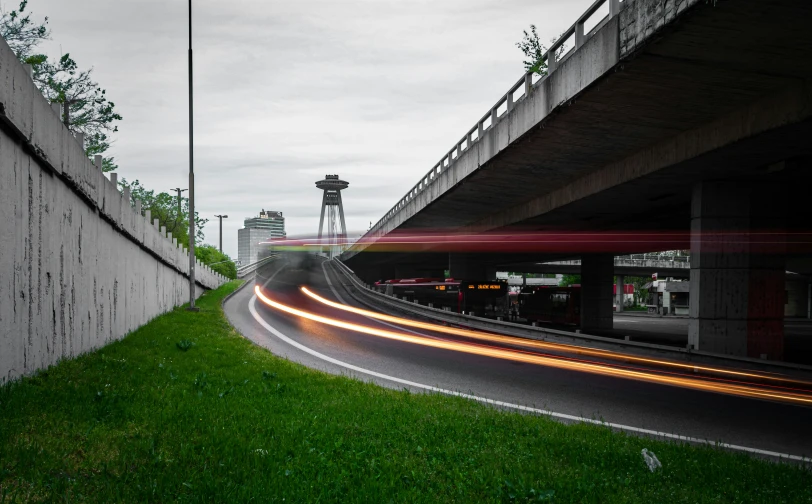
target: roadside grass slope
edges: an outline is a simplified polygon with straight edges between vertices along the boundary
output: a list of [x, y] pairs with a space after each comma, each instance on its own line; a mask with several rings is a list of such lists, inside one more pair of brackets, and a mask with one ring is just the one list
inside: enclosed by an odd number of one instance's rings
[[[329, 375], [283, 360], [241, 338], [227, 323], [219, 304], [240, 283], [232, 282], [200, 298], [200, 312], [192, 314], [181, 308], [159, 317], [122, 340], [0, 388], [0, 502], [84, 501], [89, 502], [500, 502], [812, 502], [812, 472], [809, 468], [763, 461], [740, 454], [634, 437], [592, 425], [564, 425], [543, 417], [504, 411], [459, 398], [391, 390], [349, 378]], [[651, 474], [639, 453], [644, 447], [654, 451], [663, 464], [663, 469]]]

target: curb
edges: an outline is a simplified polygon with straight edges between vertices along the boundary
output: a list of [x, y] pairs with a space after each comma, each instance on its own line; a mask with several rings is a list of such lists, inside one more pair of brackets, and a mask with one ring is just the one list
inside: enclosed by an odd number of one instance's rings
[[242, 290], [247, 286], [254, 283], [245, 279], [237, 279], [239, 280], [243, 280], [243, 283], [236, 289], [230, 293], [222, 299], [220, 307], [224, 312], [224, 307], [225, 303]]

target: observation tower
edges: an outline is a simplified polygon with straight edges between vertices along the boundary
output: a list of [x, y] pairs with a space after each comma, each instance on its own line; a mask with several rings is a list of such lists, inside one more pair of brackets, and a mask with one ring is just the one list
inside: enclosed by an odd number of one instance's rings
[[[348, 181], [340, 180], [338, 175], [326, 175], [324, 180], [316, 182], [316, 188], [323, 190], [323, 197], [321, 209], [318, 238], [321, 240], [323, 233], [325, 210], [327, 211], [327, 233], [328, 243], [332, 246], [342, 244], [347, 235], [341, 194], [341, 190], [346, 189], [349, 185]], [[338, 226], [340, 222], [340, 233], [338, 233]]]

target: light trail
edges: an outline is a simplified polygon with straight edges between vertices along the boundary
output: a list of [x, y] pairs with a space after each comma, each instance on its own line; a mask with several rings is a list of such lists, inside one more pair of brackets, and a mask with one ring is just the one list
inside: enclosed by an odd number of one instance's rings
[[580, 346], [526, 339], [446, 326], [388, 315], [358, 308], [328, 300], [314, 293], [302, 285], [301, 290], [304, 294], [317, 301], [330, 307], [367, 317], [392, 323], [447, 334], [503, 344], [516, 345], [538, 349], [568, 352], [617, 360], [621, 360], [646, 364], [719, 374], [744, 378], [752, 378], [789, 383], [812, 386], [812, 383], [778, 376], [691, 364], [686, 364], [667, 360], [646, 358], [638, 356]]
[[430, 339], [348, 322], [312, 313], [282, 304], [264, 295], [258, 285], [254, 289], [257, 298], [270, 307], [286, 313], [327, 325], [374, 336], [441, 349], [551, 367], [555, 368], [647, 382], [746, 397], [780, 401], [805, 405], [812, 405], [812, 395], [766, 389], [753, 386], [705, 381], [686, 377], [657, 375], [649, 372], [617, 368], [602, 364], [565, 360], [542, 355], [526, 353], [512, 350], [486, 347], [451, 341]]
[[692, 240], [702, 238], [705, 250], [728, 254], [733, 246], [746, 246], [761, 253], [804, 253], [812, 250], [812, 232], [806, 231], [798, 232], [764, 229], [745, 232], [734, 230], [718, 230], [703, 233], [683, 231], [659, 232], [645, 231], [603, 232], [551, 231], [538, 231], [519, 228], [502, 232], [450, 229], [436, 229], [412, 233], [407, 231], [395, 231], [382, 235], [366, 235], [355, 241], [342, 240], [337, 243], [329, 243], [323, 239], [304, 237], [263, 242], [289, 251], [329, 245], [360, 247], [367, 251], [424, 251], [428, 248], [435, 251], [462, 252], [484, 251], [537, 252], [585, 252], [585, 247], [591, 251], [625, 253], [654, 250], [680, 250], [688, 248]]

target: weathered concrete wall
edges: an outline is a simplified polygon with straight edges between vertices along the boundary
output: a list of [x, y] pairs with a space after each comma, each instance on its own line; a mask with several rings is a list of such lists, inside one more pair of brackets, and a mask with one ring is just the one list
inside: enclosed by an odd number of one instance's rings
[[[156, 316], [189, 300], [188, 255], [139, 214], [119, 191], [86, 157], [81, 144], [61, 123], [57, 113], [36, 89], [27, 70], [19, 63], [4, 41], [0, 39], [0, 212], [0, 384], [118, 339]], [[224, 278], [200, 264], [196, 267], [197, 295], [224, 282]]]
[[651, 35], [673, 21], [680, 14], [688, 8], [698, 3], [701, 0], [638, 0], [625, 2], [624, 8], [620, 13], [620, 49], [621, 57], [626, 57], [645, 44]]

